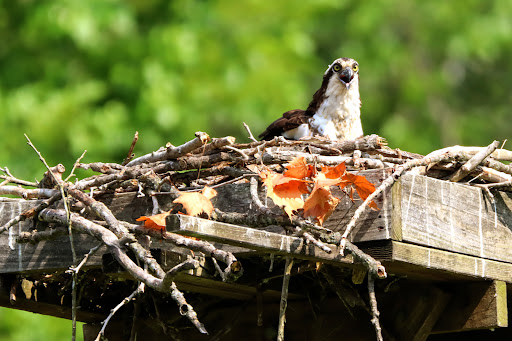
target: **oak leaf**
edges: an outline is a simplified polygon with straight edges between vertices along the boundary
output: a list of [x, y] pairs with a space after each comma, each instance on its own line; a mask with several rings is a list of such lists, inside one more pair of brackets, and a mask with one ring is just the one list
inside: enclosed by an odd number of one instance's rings
[[166, 225], [166, 217], [170, 214], [170, 210], [162, 213], [150, 216], [142, 216], [135, 220], [138, 221], [143, 221], [143, 226], [150, 229], [162, 230], [165, 229]]
[[304, 207], [304, 202], [301, 195], [309, 192], [308, 190], [306, 181], [291, 177], [285, 176], [282, 174], [273, 172], [267, 169], [260, 172], [260, 177], [262, 178], [263, 182], [267, 189], [267, 197], [271, 198], [275, 204], [283, 208], [291, 220], [293, 212]]
[[201, 192], [180, 192], [179, 197], [172, 202], [176, 203], [180, 203], [183, 207], [187, 214], [191, 216], [197, 216], [204, 212], [210, 217], [214, 209], [210, 199], [217, 195], [217, 191], [209, 187], [205, 186]]

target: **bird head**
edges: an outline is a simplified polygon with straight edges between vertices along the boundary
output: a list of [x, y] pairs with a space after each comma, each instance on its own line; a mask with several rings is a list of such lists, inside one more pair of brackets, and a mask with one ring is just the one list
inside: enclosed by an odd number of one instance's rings
[[348, 91], [353, 84], [358, 83], [359, 75], [359, 67], [358, 63], [354, 59], [348, 58], [338, 58], [328, 67], [324, 75], [324, 80], [329, 81], [333, 77], [337, 77], [337, 78]]

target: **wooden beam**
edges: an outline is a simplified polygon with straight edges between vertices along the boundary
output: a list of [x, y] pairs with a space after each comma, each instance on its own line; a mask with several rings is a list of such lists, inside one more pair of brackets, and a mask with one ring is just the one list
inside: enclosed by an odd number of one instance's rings
[[462, 331], [478, 329], [488, 329], [508, 326], [507, 298], [506, 285], [504, 281], [493, 281], [491, 282], [467, 283], [458, 286], [453, 290], [453, 296], [434, 328], [433, 333], [442, 333]]
[[391, 332], [396, 340], [413, 341], [425, 341], [430, 334], [432, 329], [443, 312], [449, 300], [450, 294], [435, 286], [418, 284], [402, 287], [398, 295], [393, 295], [392, 301], [382, 307], [382, 313], [384, 324], [389, 327]]
[[495, 192], [495, 204], [491, 203], [489, 199], [480, 188], [465, 185], [412, 174], [405, 174], [393, 190], [393, 238], [397, 240], [473, 256], [512, 263], [512, 205], [512, 194], [505, 192]]
[[389, 241], [386, 246], [380, 245], [376, 247], [360, 247], [365, 251], [377, 259], [381, 260], [388, 273], [392, 273], [402, 275], [411, 275], [420, 278], [429, 278], [432, 280], [477, 279], [499, 280], [507, 282], [512, 282], [512, 264], [465, 255], [427, 247], [394, 241]]
[[262, 230], [224, 223], [193, 217], [182, 215], [171, 215], [167, 217], [167, 231], [195, 237], [205, 240], [238, 246], [268, 253], [287, 256], [293, 255], [296, 258], [339, 264], [353, 264], [353, 257], [349, 255], [343, 257], [339, 255], [336, 247], [331, 246], [332, 253], [327, 253], [313, 245], [309, 245], [304, 242], [303, 238], [283, 235]]

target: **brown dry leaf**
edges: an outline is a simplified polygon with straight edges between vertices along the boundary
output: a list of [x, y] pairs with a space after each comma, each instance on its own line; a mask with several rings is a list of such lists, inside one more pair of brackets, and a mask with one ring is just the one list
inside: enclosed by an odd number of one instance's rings
[[293, 212], [305, 206], [301, 196], [309, 192], [305, 181], [295, 178], [285, 176], [282, 174], [273, 172], [267, 169], [259, 173], [267, 189], [267, 197], [271, 198], [275, 204], [283, 208], [290, 218], [290, 220]]
[[340, 200], [332, 195], [329, 189], [322, 187], [318, 187], [316, 185], [311, 194], [307, 199], [304, 204], [304, 217], [315, 217], [318, 221], [320, 225], [330, 216], [338, 204]]
[[312, 165], [308, 165], [304, 157], [295, 157], [289, 164], [286, 168], [286, 170], [283, 175], [287, 177], [290, 177], [299, 179], [303, 179], [307, 177], [312, 177], [314, 172], [314, 168]]
[[336, 185], [340, 183], [341, 179], [327, 179], [325, 173], [318, 173], [314, 180], [315, 185], [310, 195], [305, 202], [304, 207], [304, 217], [315, 217], [318, 221], [320, 225], [330, 216], [338, 204], [340, 200], [332, 195], [329, 187], [332, 185]]
[[315, 176], [314, 180], [315, 186], [320, 187], [324, 187], [329, 188], [329, 186], [338, 185], [343, 182], [343, 178], [327, 178], [325, 173], [321, 172], [320, 172]]
[[173, 202], [182, 204], [187, 214], [191, 216], [197, 216], [204, 212], [210, 217], [214, 209], [210, 199], [216, 196], [217, 192], [216, 190], [209, 187], [205, 186], [201, 192], [184, 192], [180, 193], [178, 198], [173, 201]]
[[139, 218], [135, 220], [138, 221], [144, 221], [143, 226], [150, 229], [162, 230], [165, 229], [166, 223], [166, 217], [170, 214], [170, 210], [162, 213], [151, 216], [142, 216]]
[[[352, 185], [355, 189], [362, 200], [365, 200], [369, 195], [375, 191], [375, 185], [368, 181], [366, 177], [354, 174], [347, 172], [343, 178], [344, 180], [340, 187], [342, 188], [348, 185]], [[376, 210], [380, 210], [377, 205], [373, 200], [369, 203], [369, 207], [370, 207]], [[351, 198], [353, 201], [353, 195], [352, 197], [353, 192], [351, 192]]]
[[322, 166], [321, 168], [323, 173], [325, 174], [326, 178], [331, 179], [341, 178], [346, 172], [346, 167], [345, 162], [343, 162], [338, 165], [333, 167], [326, 166]]

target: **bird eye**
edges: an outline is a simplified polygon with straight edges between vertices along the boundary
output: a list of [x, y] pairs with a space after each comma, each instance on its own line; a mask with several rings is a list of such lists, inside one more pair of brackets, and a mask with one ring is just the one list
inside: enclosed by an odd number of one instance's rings
[[357, 64], [354, 64], [352, 67], [353, 71], [356, 72], [358, 71], [359, 67]]
[[340, 71], [341, 67], [339, 64], [335, 64], [333, 67], [333, 70], [336, 72]]

